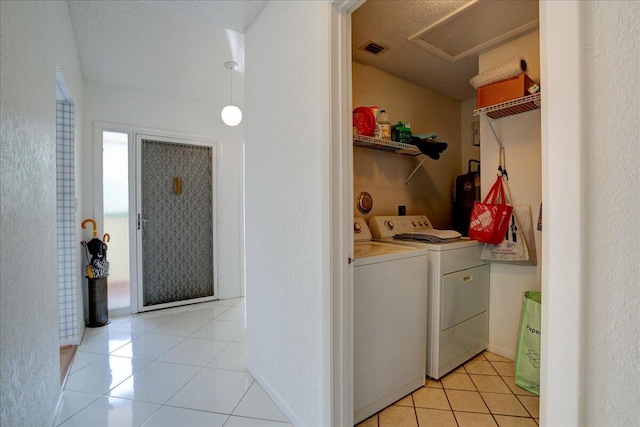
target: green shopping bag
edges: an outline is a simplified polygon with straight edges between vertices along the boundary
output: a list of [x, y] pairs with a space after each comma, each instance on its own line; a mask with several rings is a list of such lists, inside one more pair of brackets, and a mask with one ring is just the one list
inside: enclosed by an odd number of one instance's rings
[[541, 292], [535, 291], [526, 291], [523, 295], [523, 299], [516, 351], [515, 360], [515, 383], [522, 388], [537, 395], [540, 395], [540, 349], [541, 327]]

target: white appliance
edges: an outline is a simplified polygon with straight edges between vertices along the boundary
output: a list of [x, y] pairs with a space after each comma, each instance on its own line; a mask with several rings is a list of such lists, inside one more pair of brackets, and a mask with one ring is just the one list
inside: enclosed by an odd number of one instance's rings
[[354, 339], [354, 420], [356, 424], [424, 385], [427, 314], [424, 308], [427, 301], [428, 250], [383, 242], [372, 242], [370, 232], [364, 219], [356, 218], [354, 222]]
[[[398, 235], [415, 233], [422, 234], [433, 227], [425, 215], [413, 215], [411, 216], [380, 216], [372, 217], [369, 222], [371, 232], [375, 240], [425, 249], [429, 250], [428, 281], [428, 294], [426, 310], [428, 316], [426, 373], [430, 378], [438, 379], [487, 348], [488, 340], [489, 291], [489, 267], [481, 258], [483, 244], [467, 238], [462, 238], [444, 243], [421, 243], [417, 241], [401, 241], [393, 238]], [[452, 236], [446, 233], [434, 233], [446, 238]]]

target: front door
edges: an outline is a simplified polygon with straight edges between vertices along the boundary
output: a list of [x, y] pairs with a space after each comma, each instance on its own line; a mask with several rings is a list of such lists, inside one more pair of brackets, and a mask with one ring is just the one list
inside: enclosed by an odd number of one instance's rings
[[145, 135], [137, 135], [136, 140], [138, 156], [137, 190], [138, 294], [138, 310], [143, 311], [214, 299], [216, 279], [215, 175], [216, 155], [215, 144]]

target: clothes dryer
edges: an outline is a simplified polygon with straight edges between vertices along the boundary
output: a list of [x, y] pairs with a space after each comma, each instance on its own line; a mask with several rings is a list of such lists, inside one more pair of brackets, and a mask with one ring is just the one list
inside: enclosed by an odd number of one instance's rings
[[[413, 215], [411, 216], [375, 216], [370, 219], [369, 224], [374, 241], [386, 242], [429, 250], [427, 303], [423, 306], [427, 314], [426, 375], [435, 379], [440, 378], [487, 348], [488, 341], [489, 291], [489, 267], [481, 258], [483, 244], [467, 238], [453, 238], [451, 232], [429, 233], [434, 230], [426, 215]], [[443, 243], [424, 243], [425, 236], [429, 234], [437, 234]], [[412, 233], [417, 240], [397, 240], [397, 236], [409, 237]]]

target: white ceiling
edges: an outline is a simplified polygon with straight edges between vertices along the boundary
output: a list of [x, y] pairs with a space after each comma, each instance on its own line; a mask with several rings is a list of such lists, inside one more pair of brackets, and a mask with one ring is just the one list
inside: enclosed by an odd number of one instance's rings
[[[224, 68], [223, 63], [234, 59], [239, 65], [237, 73], [244, 73], [244, 34], [266, 5], [268, 0], [234, 1], [79, 1], [69, 0], [68, 3], [84, 79], [147, 91], [222, 103], [227, 103], [230, 95], [229, 89], [230, 71]], [[234, 73], [234, 88], [242, 82]]]
[[[102, 1], [68, 0], [71, 19], [85, 81], [94, 81], [147, 91], [203, 100], [223, 104], [228, 103], [230, 73], [222, 64], [232, 59], [240, 65], [234, 76], [234, 94], [241, 94], [244, 69], [244, 34], [267, 4], [268, 0], [148, 1]], [[478, 72], [478, 55], [472, 55], [453, 63], [441, 58], [410, 42], [409, 37], [467, 4], [469, 0], [369, 0], [354, 12], [352, 19], [353, 59], [359, 62], [371, 65], [455, 99], [464, 100], [474, 97], [475, 92], [468, 82]], [[391, 49], [377, 57], [356, 48], [372, 39], [390, 45]], [[507, 3], [529, 2], [538, 0], [511, 0]]]
[[162, 0], [158, 1], [144, 0], [144, 2], [184, 16], [207, 22], [216, 26], [229, 29], [244, 34], [249, 28], [267, 4], [268, 0], [252, 0], [248, 1], [238, 0], [188, 0], [172, 1]]
[[[400, 1], [378, 0], [369, 0], [354, 12], [352, 18], [352, 54], [355, 61], [373, 66], [460, 101], [475, 97], [475, 91], [467, 82], [478, 73], [478, 54], [473, 54], [456, 62], [450, 62], [424, 49], [409, 41], [410, 37], [468, 4], [469, 0], [462, 1], [446, 0], [404, 0]], [[537, 4], [538, 0], [498, 0], [493, 2], [505, 7], [505, 15], [496, 14], [493, 18], [497, 21], [485, 20], [478, 22], [478, 27], [495, 25], [504, 19], [506, 14], [513, 13], [514, 7], [525, 9], [533, 3]], [[377, 56], [357, 49], [370, 40], [391, 46], [389, 50]], [[455, 36], [470, 37], [465, 32]]]

